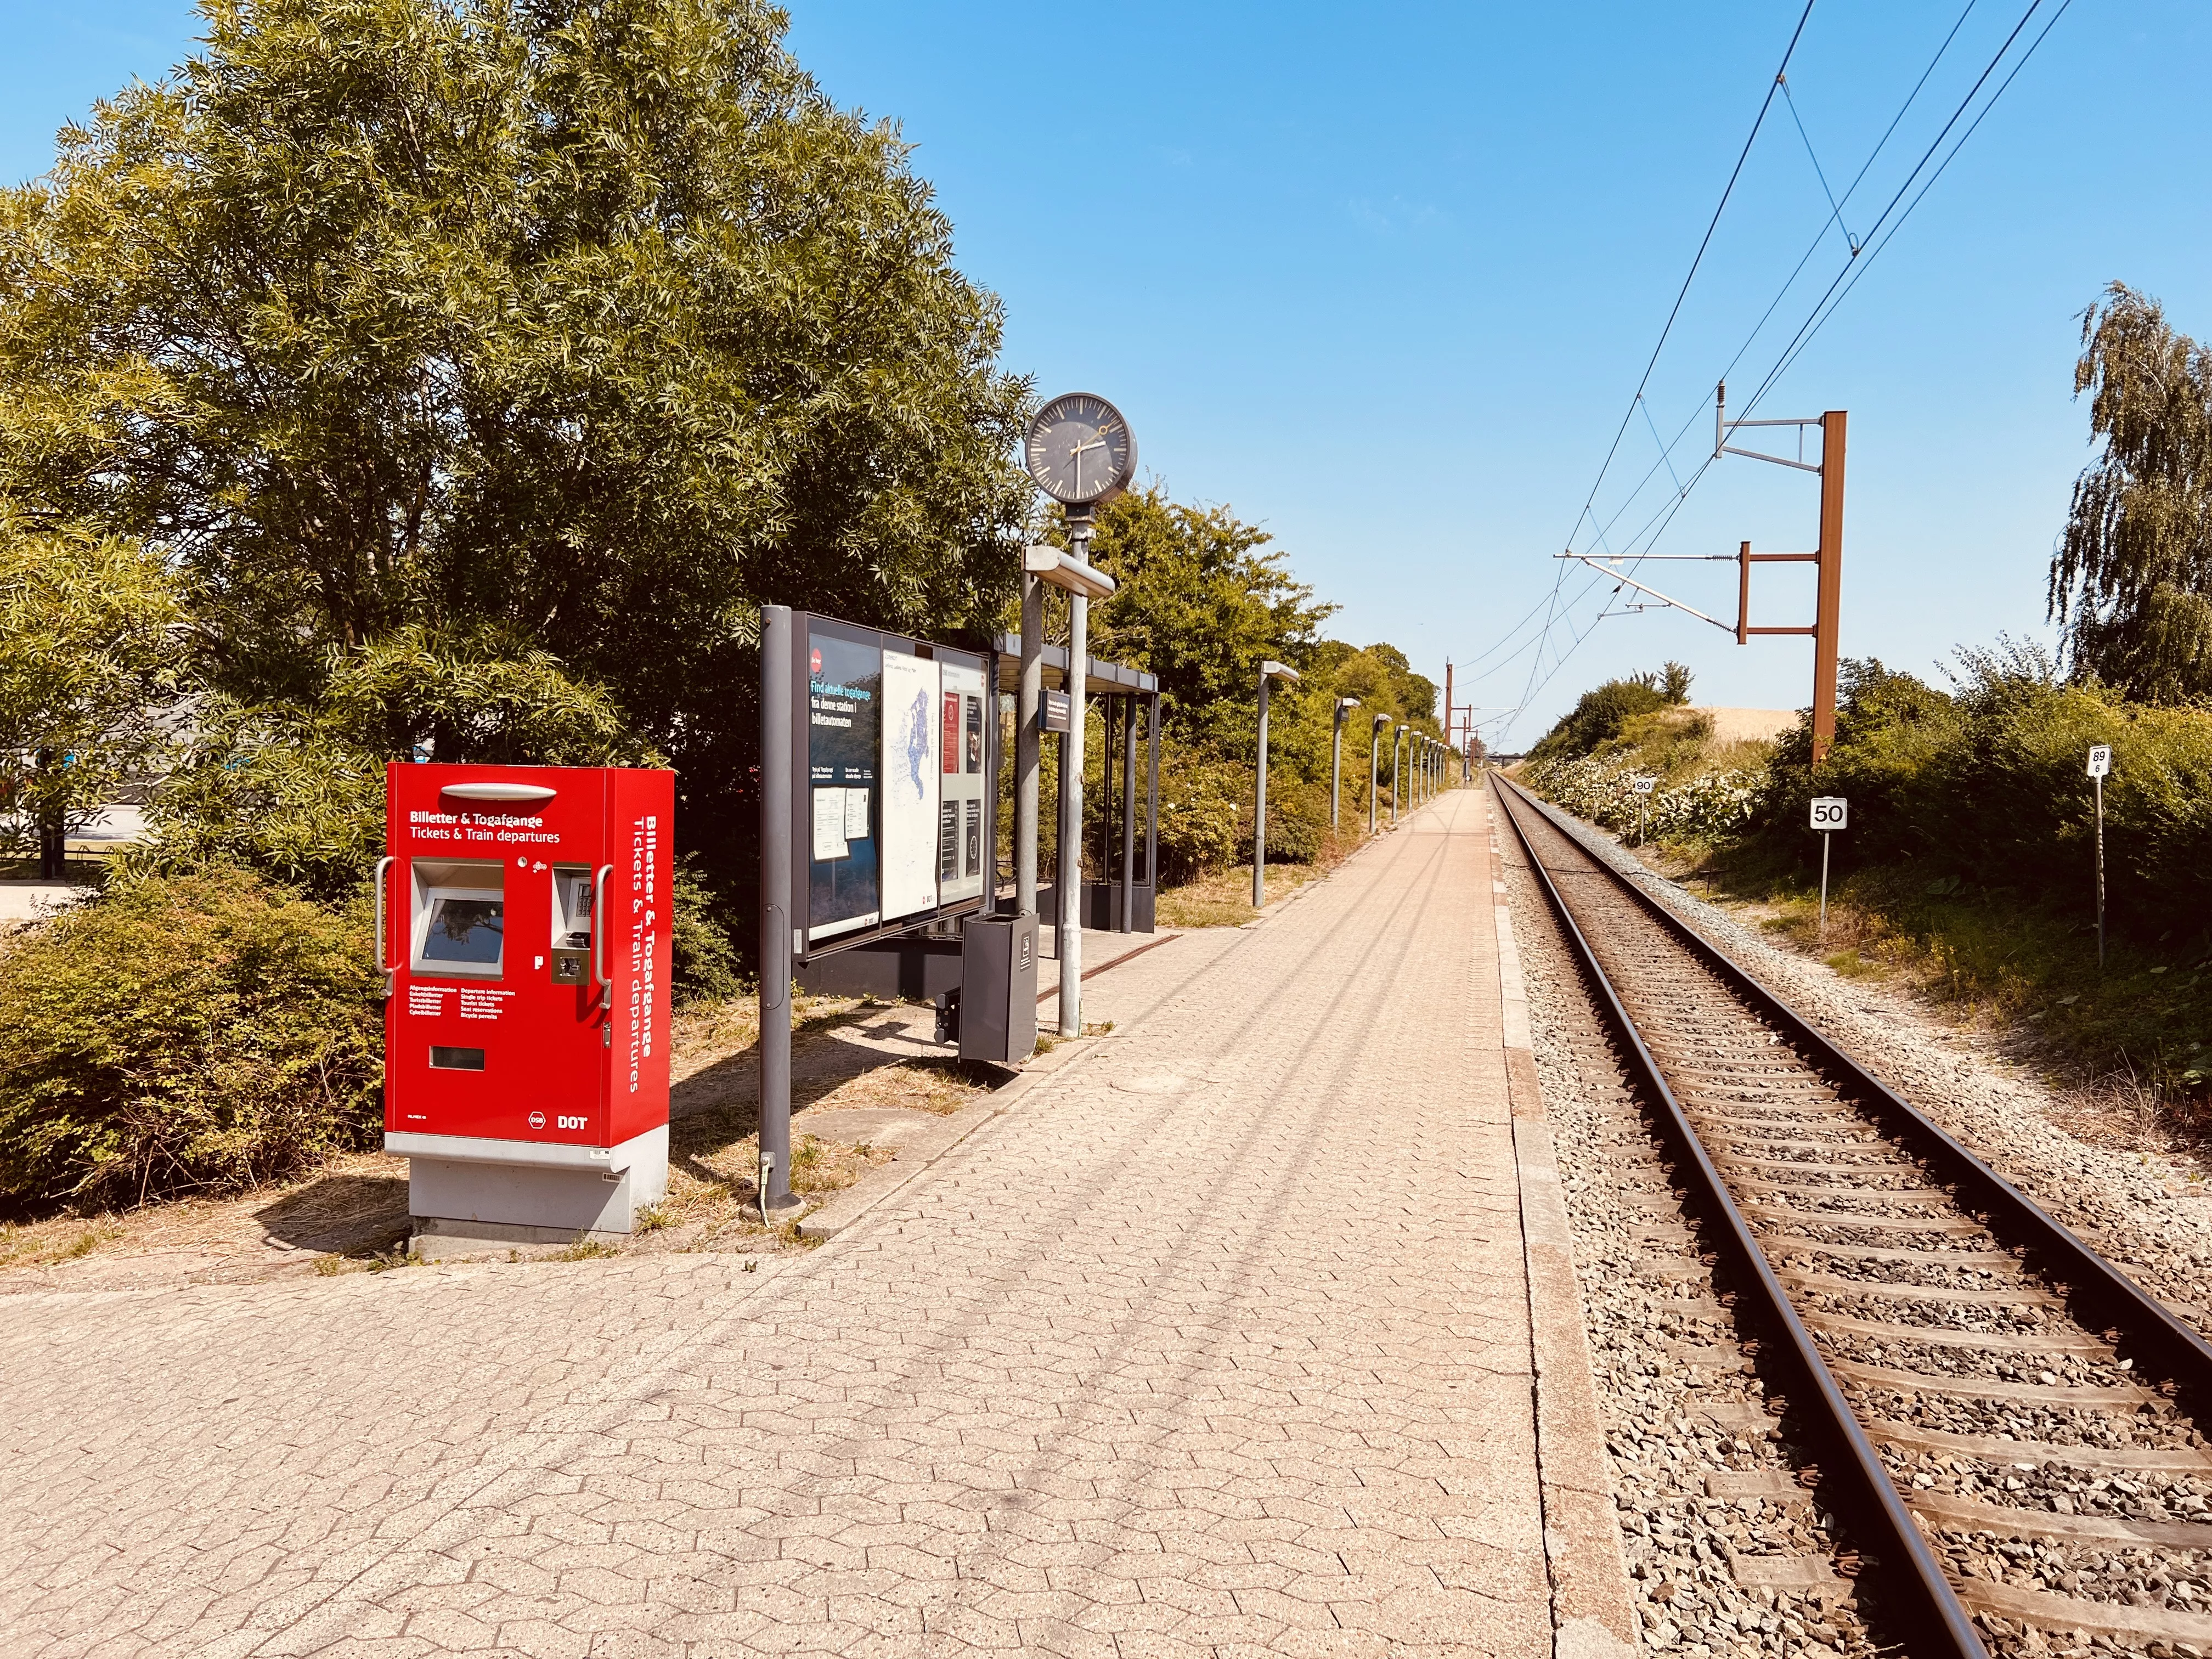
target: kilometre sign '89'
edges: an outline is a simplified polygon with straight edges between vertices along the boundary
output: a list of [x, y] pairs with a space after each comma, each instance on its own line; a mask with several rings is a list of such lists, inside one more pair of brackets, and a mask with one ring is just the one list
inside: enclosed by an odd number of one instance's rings
[[1845, 798], [1814, 798], [1810, 804], [1810, 829], [1818, 831], [1842, 830], [1847, 827], [1848, 803]]
[[2111, 769], [2112, 750], [2109, 745], [2097, 744], [2089, 748], [2087, 757], [2087, 775], [2094, 779], [2109, 775]]

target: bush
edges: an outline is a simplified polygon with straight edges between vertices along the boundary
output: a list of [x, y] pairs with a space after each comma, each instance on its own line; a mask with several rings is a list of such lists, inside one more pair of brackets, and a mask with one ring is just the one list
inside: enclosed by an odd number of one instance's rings
[[1817, 773], [1809, 768], [1809, 737], [1802, 727], [1784, 737], [1754, 811], [1753, 838], [1777, 857], [1808, 865], [1818, 857], [1818, 841], [1805, 830], [1806, 803], [1814, 793], [1844, 795], [1851, 801], [1851, 827], [1835, 849], [1852, 865], [1903, 866], [1933, 880], [2055, 899], [2062, 910], [2083, 919], [2091, 912], [2094, 791], [2084, 771], [2087, 747], [2103, 742], [2114, 750], [2105, 795], [2108, 907], [2114, 923], [2149, 940], [2178, 929], [2193, 935], [2212, 917], [2212, 708], [2136, 704], [2106, 686], [2059, 682], [2047, 660], [2032, 648], [2005, 647], [1992, 653], [1963, 653], [1958, 693], [1949, 696], [1871, 661], [1850, 664], [1835, 746]]
[[1158, 830], [1159, 882], [1164, 885], [1182, 884], [1208, 871], [1230, 866], [1245, 855], [1243, 838], [1250, 830], [1243, 810], [1251, 786], [1251, 767], [1207, 758], [1184, 744], [1171, 741], [1162, 745]]
[[1571, 812], [1621, 834], [1637, 830], [1640, 823], [1647, 836], [1717, 838], [1743, 830], [1765, 775], [1736, 769], [1703, 773], [1639, 799], [1631, 785], [1644, 769], [1643, 755], [1634, 753], [1533, 761], [1522, 776], [1531, 789]]
[[692, 855], [678, 860], [673, 875], [674, 913], [671, 927], [674, 1003], [679, 1006], [699, 1002], [720, 1002], [738, 995], [744, 989], [738, 949], [723, 919], [722, 909]]
[[121, 881], [112, 890], [31, 929], [0, 956], [0, 1194], [19, 1203], [118, 1204], [157, 1194], [244, 1187], [294, 1172], [328, 1155], [370, 1145], [381, 1119], [381, 1022], [368, 895], [337, 908], [300, 897], [236, 867], [214, 866], [193, 872]]
[[1620, 736], [1627, 724], [1636, 717], [1686, 703], [1692, 678], [1688, 669], [1670, 661], [1661, 673], [1647, 673], [1608, 681], [1582, 696], [1573, 710], [1563, 717], [1529, 751], [1532, 760], [1566, 760], [1589, 754]]

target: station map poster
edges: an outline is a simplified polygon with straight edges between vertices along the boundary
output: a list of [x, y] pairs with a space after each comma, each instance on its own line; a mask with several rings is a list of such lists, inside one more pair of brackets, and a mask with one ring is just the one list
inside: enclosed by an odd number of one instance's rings
[[881, 872], [881, 915], [889, 919], [935, 908], [938, 903], [938, 860], [941, 744], [939, 663], [887, 649], [882, 653]]
[[980, 897], [984, 890], [988, 834], [986, 821], [990, 781], [985, 775], [985, 678], [982, 669], [943, 655], [938, 659], [940, 676], [940, 795], [936, 856], [939, 903]]
[[884, 653], [877, 643], [841, 636], [817, 623], [810, 626], [800, 647], [807, 653], [806, 757], [810, 794], [807, 805], [807, 938], [811, 943], [875, 925], [881, 915], [878, 796], [882, 748]]

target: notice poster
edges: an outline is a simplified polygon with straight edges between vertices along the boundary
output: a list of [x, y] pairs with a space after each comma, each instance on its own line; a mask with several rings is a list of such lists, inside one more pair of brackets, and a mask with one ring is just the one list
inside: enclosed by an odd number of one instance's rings
[[984, 892], [985, 806], [992, 781], [985, 775], [983, 710], [987, 688], [981, 660], [941, 650], [939, 659], [947, 748], [942, 764], [941, 787], [946, 811], [940, 821], [939, 902], [980, 898]]
[[812, 829], [811, 858], [819, 862], [848, 857], [850, 848], [845, 833], [847, 791], [838, 787], [817, 787], [812, 790]]
[[808, 941], [830, 939], [874, 925], [881, 915], [878, 838], [870, 833], [879, 782], [884, 653], [877, 644], [846, 638], [815, 623], [800, 643], [807, 667], [806, 754], [811, 821], [805, 901]]
[[880, 819], [881, 915], [887, 919], [935, 908], [939, 902], [937, 874], [939, 788], [939, 674], [938, 663], [887, 649], [882, 654], [882, 689]]

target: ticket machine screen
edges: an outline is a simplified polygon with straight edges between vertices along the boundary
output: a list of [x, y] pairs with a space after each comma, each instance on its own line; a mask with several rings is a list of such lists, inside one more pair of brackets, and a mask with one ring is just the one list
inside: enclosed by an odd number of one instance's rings
[[500, 899], [460, 895], [442, 895], [434, 898], [422, 954], [425, 961], [497, 966], [501, 960], [503, 903]]
[[502, 974], [505, 911], [502, 869], [498, 866], [423, 864], [416, 866], [413, 968], [418, 973], [497, 977]]

